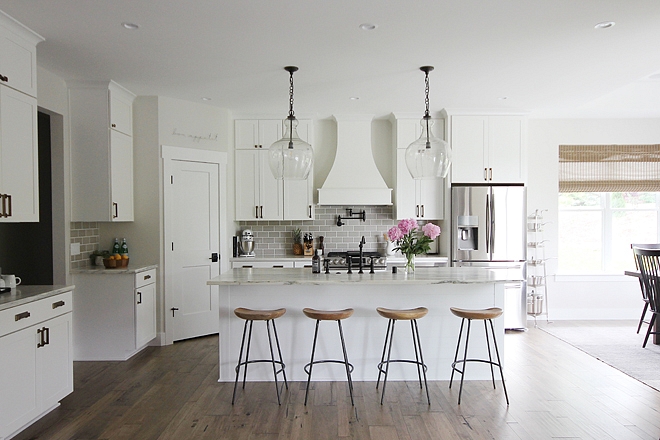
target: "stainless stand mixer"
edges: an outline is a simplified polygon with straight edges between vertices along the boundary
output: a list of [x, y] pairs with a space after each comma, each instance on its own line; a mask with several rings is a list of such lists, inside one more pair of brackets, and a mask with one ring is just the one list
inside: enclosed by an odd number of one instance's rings
[[240, 257], [255, 257], [254, 246], [254, 239], [253, 232], [249, 229], [245, 229], [242, 233], [240, 241], [240, 250], [241, 252]]

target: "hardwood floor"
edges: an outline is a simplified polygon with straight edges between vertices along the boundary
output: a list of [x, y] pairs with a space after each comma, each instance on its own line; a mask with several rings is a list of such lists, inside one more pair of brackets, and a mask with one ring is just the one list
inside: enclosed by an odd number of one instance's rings
[[[447, 381], [430, 382], [431, 407], [416, 381], [388, 383], [385, 405], [381, 406], [374, 382], [355, 382], [355, 407], [351, 407], [346, 382], [314, 382], [307, 407], [303, 406], [305, 382], [291, 383], [289, 391], [283, 393], [283, 404], [278, 407], [273, 383], [247, 383], [245, 390], [238, 390], [236, 406], [230, 405], [233, 383], [217, 383], [217, 337], [206, 337], [182, 342], [166, 347], [151, 347], [126, 362], [87, 362], [74, 364], [75, 392], [63, 401], [60, 407], [14, 438], [19, 439], [256, 439], [260, 440], [345, 438], [386, 440], [393, 439], [617, 439], [658, 439], [660, 435], [660, 393], [540, 330], [531, 328], [527, 333], [506, 334], [505, 374], [511, 405], [507, 408], [501, 386], [494, 391], [489, 381], [465, 381], [461, 406], [457, 406], [458, 383], [449, 391]], [[252, 368], [269, 368], [266, 364]]]

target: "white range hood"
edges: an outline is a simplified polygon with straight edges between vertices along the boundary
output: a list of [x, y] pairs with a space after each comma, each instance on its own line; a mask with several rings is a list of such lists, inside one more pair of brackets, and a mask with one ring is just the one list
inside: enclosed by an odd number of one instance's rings
[[334, 163], [322, 187], [318, 191], [318, 205], [392, 205], [391, 196], [392, 189], [388, 188], [376, 166], [372, 153], [371, 134], [371, 122], [374, 115], [333, 115], [337, 125], [337, 148]]

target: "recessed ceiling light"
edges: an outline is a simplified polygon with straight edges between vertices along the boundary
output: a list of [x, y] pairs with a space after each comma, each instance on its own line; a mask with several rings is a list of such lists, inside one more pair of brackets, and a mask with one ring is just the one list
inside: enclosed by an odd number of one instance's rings
[[497, 100], [506, 100], [509, 98], [506, 96], [502, 96], [497, 98], [499, 99]]
[[133, 30], [137, 30], [139, 27], [139, 25], [133, 23], [127, 22], [123, 22], [121, 25], [126, 29]]
[[353, 96], [349, 98], [350, 100], [355, 101], [359, 100], [360, 98], [356, 96]]
[[369, 31], [373, 30], [377, 28], [377, 25], [372, 23], [364, 23], [359, 25], [359, 28], [363, 30]]
[[604, 29], [609, 28], [615, 25], [615, 22], [611, 21], [605, 21], [607, 22], [602, 22], [598, 23], [594, 26], [596, 30], [597, 29]]
[[210, 101], [213, 99], [209, 97], [202, 97], [201, 99], [204, 101]]

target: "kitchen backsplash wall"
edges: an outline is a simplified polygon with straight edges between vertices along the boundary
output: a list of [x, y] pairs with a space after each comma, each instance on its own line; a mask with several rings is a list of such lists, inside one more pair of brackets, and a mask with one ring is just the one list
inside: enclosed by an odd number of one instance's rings
[[[324, 206], [316, 208], [316, 219], [312, 221], [298, 221], [238, 222], [240, 230], [236, 231], [236, 235], [240, 236], [243, 229], [252, 229], [254, 236], [256, 257], [275, 257], [292, 256], [293, 239], [292, 232], [295, 227], [300, 227], [303, 233], [313, 233], [315, 249], [318, 247], [318, 236], [324, 236], [324, 246], [326, 252], [334, 251], [357, 250], [361, 237], [365, 236], [366, 244], [363, 251], [374, 251], [385, 252], [386, 241], [383, 237], [387, 230], [397, 223], [393, 216], [393, 210], [391, 206], [350, 206], [354, 213], [362, 210], [366, 210], [366, 221], [355, 219], [343, 220], [347, 213], [344, 207]], [[339, 228], [336, 224], [338, 215], [342, 215], [342, 220], [345, 224]]]
[[92, 252], [99, 249], [100, 238], [99, 231], [99, 226], [97, 222], [71, 222], [71, 243], [80, 243], [81, 254], [77, 255], [72, 255], [70, 261], [70, 267], [73, 269], [83, 268], [91, 265], [90, 256]]

